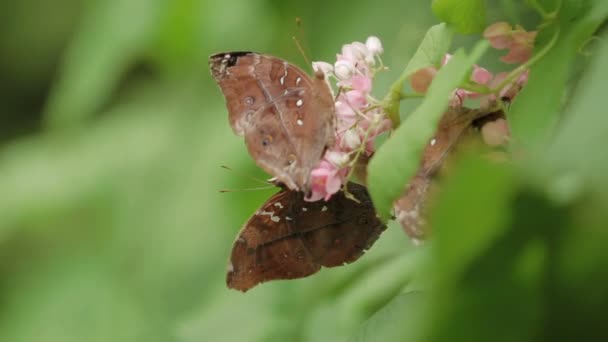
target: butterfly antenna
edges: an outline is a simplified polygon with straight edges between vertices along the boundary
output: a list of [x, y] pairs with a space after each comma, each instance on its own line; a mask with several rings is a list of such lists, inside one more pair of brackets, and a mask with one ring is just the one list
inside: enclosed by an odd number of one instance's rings
[[304, 41], [304, 32], [302, 29], [302, 22], [301, 18], [297, 17], [296, 16], [295, 22], [296, 20], [296, 34], [293, 35], [292, 38], [297, 48], [308, 66], [310, 68], [312, 64], [311, 64], [310, 60], [305, 52], [305, 51], [298, 36], [300, 36]]
[[223, 165], [219, 166], [222, 168], [236, 173], [243, 177], [247, 178], [256, 182], [261, 183], [267, 185], [271, 184], [268, 187], [268, 188], [273, 187], [272, 183], [269, 181], [263, 180], [241, 172], [239, 172], [227, 166]]
[[234, 192], [247, 191], [255, 191], [269, 189], [276, 187], [272, 185], [267, 185], [269, 186], [251, 188], [233, 189], [220, 189], [219, 192], [222, 193]]

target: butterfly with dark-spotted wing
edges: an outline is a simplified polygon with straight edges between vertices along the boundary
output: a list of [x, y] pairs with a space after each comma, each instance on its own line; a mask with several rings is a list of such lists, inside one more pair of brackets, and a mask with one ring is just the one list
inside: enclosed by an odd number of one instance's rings
[[364, 186], [350, 183], [348, 188], [357, 201], [348, 198], [342, 193], [334, 194], [328, 201], [306, 202], [305, 197], [311, 190], [310, 172], [320, 161], [327, 147], [332, 146], [334, 141], [335, 112], [333, 95], [323, 73], [318, 71], [311, 77], [297, 67], [279, 58], [251, 52], [226, 52], [210, 56], [211, 73], [224, 94], [229, 113], [229, 121], [235, 134], [244, 136], [249, 153], [260, 167], [274, 176], [283, 189], [268, 200], [245, 224], [234, 243], [227, 275], [227, 287], [245, 291], [262, 282], [271, 280], [302, 278], [317, 272], [322, 266], [332, 267], [355, 261], [375, 242], [386, 226], [377, 217], [369, 195]]

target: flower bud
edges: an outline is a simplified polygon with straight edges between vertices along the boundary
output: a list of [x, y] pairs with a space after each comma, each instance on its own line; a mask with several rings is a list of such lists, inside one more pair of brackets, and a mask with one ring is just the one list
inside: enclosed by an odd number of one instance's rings
[[317, 62], [312, 62], [312, 66], [314, 71], [320, 71], [324, 73], [326, 75], [332, 73], [334, 68], [333, 65], [330, 64], [325, 62], [319, 61]]
[[345, 132], [343, 141], [345, 146], [353, 150], [360, 146], [361, 142], [361, 139], [359, 134], [354, 130], [356, 129], [351, 128]]
[[341, 168], [345, 166], [349, 161], [350, 160], [348, 154], [347, 154], [343, 152], [332, 151], [328, 151], [325, 155], [325, 159], [327, 159], [330, 163], [334, 165], [338, 168]]
[[371, 37], [368, 37], [365, 44], [368, 50], [374, 55], [379, 55], [383, 53], [383, 47], [381, 42], [379, 38], [374, 36], [369, 36]]
[[366, 45], [360, 42], [355, 42], [351, 43], [351, 45], [352, 50], [353, 49], [354, 53], [358, 60], [363, 60], [368, 56], [373, 57], [372, 53], [369, 51]]
[[489, 83], [492, 80], [493, 76], [487, 69], [474, 65], [473, 67], [473, 71], [471, 75], [471, 80], [479, 84], [485, 85]]
[[415, 72], [410, 78], [410, 84], [413, 90], [419, 93], [425, 93], [430, 85], [437, 72], [437, 70], [433, 67], [426, 67]]
[[341, 80], [346, 80], [351, 78], [354, 71], [354, 66], [350, 61], [346, 60], [340, 60], [335, 63], [334, 68], [334, 73], [337, 78]]

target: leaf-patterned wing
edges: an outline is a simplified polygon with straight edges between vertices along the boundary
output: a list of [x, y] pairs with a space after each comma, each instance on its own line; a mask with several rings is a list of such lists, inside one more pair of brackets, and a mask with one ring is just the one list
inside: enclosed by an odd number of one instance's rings
[[225, 96], [231, 125], [236, 134], [244, 135], [249, 152], [259, 166], [277, 178], [293, 190], [309, 191], [309, 176], [311, 169], [317, 165], [327, 146], [333, 145], [334, 133], [334, 107], [332, 94], [322, 74], [317, 74], [312, 78], [297, 67], [279, 58], [248, 52], [231, 52], [211, 55], [210, 64], [212, 73]]

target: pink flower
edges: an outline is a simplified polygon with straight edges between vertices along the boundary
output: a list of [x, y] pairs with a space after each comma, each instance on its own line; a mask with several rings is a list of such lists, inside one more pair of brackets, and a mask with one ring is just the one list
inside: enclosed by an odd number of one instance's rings
[[[517, 79], [512, 82], [508, 83], [500, 90], [499, 94], [500, 98], [504, 98], [513, 99], [521, 89], [526, 84], [528, 79], [529, 71], [525, 71]], [[496, 75], [496, 77], [492, 80], [491, 85], [492, 87], [496, 87], [500, 85], [505, 79], [509, 75], [505, 71]]]
[[365, 93], [361, 91], [357, 90], [351, 90], [341, 95], [341, 98], [345, 100], [345, 102], [349, 105], [354, 109], [359, 109], [359, 110], [364, 108], [367, 107], [368, 103]]
[[337, 122], [335, 135], [336, 139], [335, 145], [326, 152], [318, 166], [311, 171], [311, 194], [306, 199], [307, 201], [328, 200], [334, 193], [338, 192], [345, 181], [353, 162], [352, 158], [362, 152], [369, 154], [374, 151], [373, 141], [375, 137], [391, 128], [391, 121], [387, 119], [381, 108], [381, 102], [371, 95], [372, 85], [375, 74], [380, 68], [376, 67], [376, 60], [383, 51], [382, 44], [377, 37], [372, 36], [367, 39], [366, 43], [356, 42], [344, 45], [333, 66], [324, 62], [314, 62], [314, 66], [333, 76], [340, 91], [335, 103]]
[[527, 32], [524, 28], [518, 25], [513, 29], [510, 24], [503, 22], [498, 22], [488, 27], [484, 32], [484, 37], [489, 40], [491, 46], [497, 49], [509, 49], [509, 53], [501, 58], [502, 61], [509, 64], [518, 63], [522, 63], [528, 60], [531, 56], [536, 36], [536, 31]]
[[491, 46], [496, 49], [505, 49], [510, 47], [513, 41], [511, 36], [509, 35], [512, 30], [512, 28], [510, 24], [506, 22], [497, 22], [487, 27], [483, 33], [484, 37], [489, 40]]
[[371, 77], [360, 75], [356, 75], [352, 77], [351, 84], [352, 88], [359, 91], [363, 93], [370, 93], [371, 91], [372, 85], [372, 81]]
[[323, 159], [320, 163], [319, 166], [312, 170], [311, 175], [311, 184], [312, 184], [310, 196], [305, 198], [306, 201], [314, 202], [323, 199], [326, 201], [330, 199], [331, 195], [339, 191], [344, 180], [345, 172], [339, 169], [327, 160]]
[[522, 63], [528, 60], [532, 53], [532, 47], [530, 46], [513, 45], [509, 51], [508, 54], [500, 58], [502, 62], [509, 64]]
[[[434, 67], [427, 67], [419, 70], [410, 77], [410, 84], [413, 90], [420, 93], [425, 93], [430, 85], [438, 70]], [[471, 81], [481, 85], [488, 85], [493, 78], [493, 74], [486, 69], [477, 65], [474, 65], [470, 78]], [[483, 95], [481, 94], [462, 89], [455, 89], [450, 99], [450, 107], [458, 107], [462, 106], [465, 99], [470, 98], [477, 98]], [[453, 55], [446, 54], [442, 60], [442, 66], [448, 63]]]
[[489, 83], [492, 79], [493, 78], [493, 74], [488, 71], [487, 69], [474, 65], [472, 74], [471, 75], [471, 80], [476, 83], [483, 85], [485, 85]]

